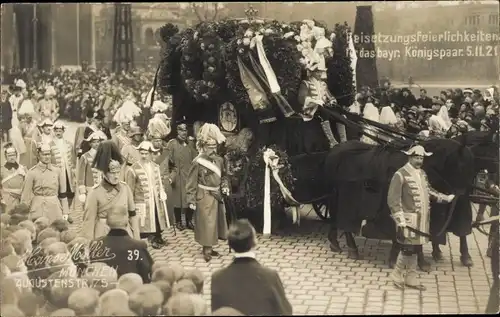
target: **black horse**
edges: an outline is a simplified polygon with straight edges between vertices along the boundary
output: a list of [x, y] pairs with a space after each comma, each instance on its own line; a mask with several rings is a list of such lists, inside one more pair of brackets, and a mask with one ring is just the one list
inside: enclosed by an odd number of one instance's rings
[[[359, 254], [353, 234], [361, 232], [362, 222], [367, 221], [361, 233], [371, 238], [393, 240], [393, 246], [391, 250], [390, 263], [394, 263], [400, 249], [395, 240], [395, 227], [387, 205], [387, 193], [390, 181], [394, 173], [408, 161], [402, 149], [391, 146], [372, 146], [353, 140], [333, 147], [327, 157], [324, 166], [325, 187], [331, 192], [328, 204], [331, 215], [331, 228], [328, 236], [332, 251], [341, 252], [338, 240], [338, 229], [345, 233], [349, 256], [358, 259]], [[455, 140], [445, 139], [438, 139], [420, 142], [433, 155], [425, 159], [423, 168], [428, 176], [431, 186], [442, 193], [457, 195], [453, 204], [431, 204], [431, 232], [433, 248], [433, 257], [438, 261], [442, 256], [438, 245], [446, 243], [446, 232], [451, 232], [460, 237], [461, 262], [467, 266], [473, 265], [468, 251], [466, 236], [471, 233], [472, 213], [468, 197], [475, 174], [473, 154], [469, 148]], [[424, 261], [422, 251], [419, 255], [419, 266], [423, 269], [428, 269], [429, 264]]]

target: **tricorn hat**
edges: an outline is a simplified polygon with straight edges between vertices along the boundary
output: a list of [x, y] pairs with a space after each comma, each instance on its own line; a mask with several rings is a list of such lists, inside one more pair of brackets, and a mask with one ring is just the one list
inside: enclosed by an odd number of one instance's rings
[[401, 151], [404, 153], [409, 156], [430, 156], [434, 153], [428, 152], [426, 152], [423, 146], [419, 145], [415, 145], [417, 146], [414, 146], [407, 151]]
[[46, 119], [43, 121], [39, 123], [38, 124], [39, 127], [52, 126], [54, 125], [52, 121], [51, 120], [47, 118], [48, 119]]
[[139, 146], [135, 147], [138, 150], [145, 150], [151, 152], [158, 152], [159, 150], [160, 149], [156, 149], [150, 141], [144, 141], [140, 143]]
[[128, 137], [131, 138], [135, 136], [136, 135], [143, 135], [143, 133], [140, 127], [138, 126], [132, 126], [127, 134]]
[[60, 129], [65, 130], [65, 126], [61, 121], [57, 121], [53, 124], [53, 128], [56, 129]]
[[89, 135], [89, 137], [84, 141], [90, 142], [94, 140], [103, 140], [101, 141], [107, 140], [107, 136], [101, 131], [96, 131]]

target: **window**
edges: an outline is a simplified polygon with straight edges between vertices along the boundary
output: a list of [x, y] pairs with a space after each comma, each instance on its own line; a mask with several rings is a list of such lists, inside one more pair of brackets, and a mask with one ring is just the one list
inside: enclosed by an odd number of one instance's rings
[[160, 30], [159, 28], [155, 30], [154, 35], [155, 44], [158, 45], [162, 40], [160, 34]]
[[490, 14], [489, 17], [488, 22], [490, 25], [494, 25], [498, 26], [499, 24], [499, 15], [497, 14]]
[[155, 40], [153, 31], [151, 27], [148, 27], [145, 31], [145, 44], [151, 46], [156, 45], [156, 41]]
[[466, 19], [465, 24], [468, 25], [479, 25], [480, 23], [480, 15], [470, 15], [472, 16], [467, 16]]

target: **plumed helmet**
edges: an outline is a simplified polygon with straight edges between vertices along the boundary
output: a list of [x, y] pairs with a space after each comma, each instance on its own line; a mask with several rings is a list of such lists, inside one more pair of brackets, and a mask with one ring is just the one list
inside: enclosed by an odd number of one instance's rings
[[107, 173], [113, 170], [118, 166], [118, 169], [124, 161], [117, 146], [112, 140], [106, 140], [99, 144], [93, 164], [92, 168], [93, 167], [99, 170], [104, 173]]

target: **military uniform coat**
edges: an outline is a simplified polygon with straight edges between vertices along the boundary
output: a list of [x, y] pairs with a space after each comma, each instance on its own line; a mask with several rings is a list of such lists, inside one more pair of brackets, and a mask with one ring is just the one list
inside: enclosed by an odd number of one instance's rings
[[119, 129], [119, 130], [115, 132], [112, 138], [112, 139], [115, 143], [120, 151], [121, 151], [123, 147], [130, 144], [131, 143], [131, 139], [127, 136], [127, 132], [125, 130], [121, 129]]
[[61, 169], [62, 173], [67, 177], [67, 188], [66, 188], [68, 192], [75, 193], [75, 185], [74, 168], [76, 164], [76, 157], [74, 156], [74, 152], [73, 145], [68, 141], [64, 139], [54, 139], [49, 144], [51, 148], [51, 157], [52, 155], [51, 163], [55, 166]]
[[59, 114], [59, 105], [57, 101], [58, 100], [52, 99], [47, 100], [45, 99], [41, 99], [38, 104], [40, 119], [42, 121], [46, 119], [50, 119], [51, 121], [55, 121], [57, 118]]
[[63, 208], [59, 199], [59, 193], [66, 193], [66, 182], [64, 174], [62, 173], [60, 169], [50, 164], [46, 165], [42, 163], [38, 163], [28, 171], [22, 191], [20, 202], [26, 204], [30, 209], [30, 216], [31, 220], [35, 220], [40, 217], [44, 216], [48, 218], [50, 223], [57, 219], [61, 219], [63, 215]]
[[1, 181], [0, 194], [1, 198], [4, 202], [6, 207], [6, 212], [8, 212], [20, 203], [20, 200], [23, 186], [27, 172], [27, 168], [22, 165], [18, 165], [18, 168], [14, 168], [8, 169], [4, 166], [1, 166], [0, 171], [0, 177]]
[[228, 184], [224, 174], [224, 159], [216, 155], [209, 157], [202, 153], [193, 160], [188, 176], [186, 187], [186, 191], [187, 203], [196, 205], [196, 209], [194, 217], [195, 223], [195, 239], [201, 246], [210, 247], [218, 244], [218, 239], [226, 239], [227, 235], [227, 223], [225, 215], [225, 208], [224, 204], [221, 200], [221, 188], [228, 188]]
[[[126, 182], [132, 191], [136, 209], [136, 213], [139, 218], [139, 227], [141, 233], [153, 233], [165, 230], [167, 219], [166, 203], [160, 199], [160, 193], [165, 192], [162, 181], [159, 165], [153, 162], [146, 163], [140, 162], [135, 162], [127, 171], [126, 177]], [[156, 227], [155, 217], [158, 217], [160, 228]]]
[[166, 158], [168, 161], [163, 163], [165, 166], [169, 166], [169, 172], [162, 175], [168, 176], [164, 178], [164, 184], [169, 184], [169, 178], [172, 182], [171, 187], [172, 192], [169, 198], [170, 202], [174, 208], [188, 208], [186, 196], [186, 183], [193, 159], [197, 156], [197, 152], [193, 143], [189, 141], [183, 144], [177, 139], [171, 139], [167, 145], [166, 150], [167, 151]]
[[[409, 163], [407, 163], [395, 173], [390, 183], [387, 201], [392, 214], [403, 212], [407, 225], [424, 233], [430, 233], [430, 197], [436, 198], [439, 203], [445, 196], [430, 187], [426, 174], [422, 169], [416, 169]], [[403, 232], [406, 241], [397, 241], [403, 244], [422, 245], [429, 242], [429, 238], [414, 233], [405, 228]]]
[[[78, 161], [77, 171], [76, 174], [78, 175], [77, 184], [79, 190], [79, 194], [88, 194], [92, 188], [96, 185], [100, 184], [102, 180], [102, 172], [92, 167], [96, 152], [95, 150], [90, 150], [81, 156]], [[80, 190], [81, 187], [85, 187], [85, 191]]]
[[[125, 207], [129, 212], [129, 217], [135, 216], [135, 205], [132, 193], [130, 189], [126, 183], [120, 182], [116, 185], [111, 185], [104, 179], [89, 192], [85, 205], [83, 219], [80, 235], [90, 240], [93, 240], [106, 235], [109, 231], [109, 227], [107, 225], [107, 212], [113, 208], [118, 207]], [[133, 235], [130, 224], [127, 230], [131, 238]]]

